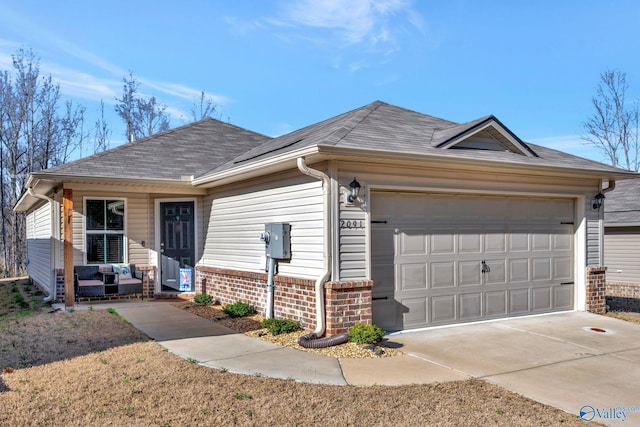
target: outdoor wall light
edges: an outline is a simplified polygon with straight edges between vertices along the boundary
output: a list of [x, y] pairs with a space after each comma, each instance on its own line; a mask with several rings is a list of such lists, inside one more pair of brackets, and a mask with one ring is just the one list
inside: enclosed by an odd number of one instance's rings
[[349, 184], [350, 190], [350, 194], [349, 194], [347, 199], [349, 203], [353, 203], [358, 199], [361, 186], [361, 184], [357, 181], [355, 177], [354, 176], [354, 180]]
[[601, 192], [599, 192], [592, 201], [593, 202], [592, 206], [594, 210], [598, 210], [602, 207], [603, 203], [603, 201], [605, 198], [604, 194]]

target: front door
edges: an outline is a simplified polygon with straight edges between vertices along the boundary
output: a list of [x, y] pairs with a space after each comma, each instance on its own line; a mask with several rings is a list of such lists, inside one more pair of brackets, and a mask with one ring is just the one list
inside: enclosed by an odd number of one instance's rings
[[188, 201], [186, 202], [166, 202], [160, 203], [160, 215], [161, 223], [160, 242], [161, 264], [161, 292], [194, 292], [195, 240], [195, 221], [194, 202]]

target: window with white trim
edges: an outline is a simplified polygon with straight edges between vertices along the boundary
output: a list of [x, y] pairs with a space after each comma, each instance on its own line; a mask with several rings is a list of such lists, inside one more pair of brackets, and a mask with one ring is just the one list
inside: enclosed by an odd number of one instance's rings
[[85, 199], [85, 240], [86, 260], [87, 264], [125, 263], [125, 199]]

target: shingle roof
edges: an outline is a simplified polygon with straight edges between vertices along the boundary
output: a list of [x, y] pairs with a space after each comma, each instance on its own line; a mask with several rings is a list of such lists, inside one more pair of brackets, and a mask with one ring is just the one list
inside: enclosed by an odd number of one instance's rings
[[272, 138], [211, 118], [206, 118], [196, 122], [132, 142], [124, 144], [113, 149], [65, 164], [40, 172], [39, 175], [71, 175], [91, 177], [112, 177], [138, 179], [180, 180], [184, 176], [200, 175]]
[[640, 225], [640, 179], [633, 179], [616, 182], [616, 188], [607, 194], [604, 201], [605, 217], [605, 225], [628, 224], [634, 223]]
[[527, 156], [511, 151], [463, 150], [441, 148], [443, 144], [489, 121], [512, 135], [517, 141], [522, 142], [492, 115], [460, 124], [377, 101], [370, 104], [276, 138], [272, 138], [210, 118], [132, 142], [104, 152], [40, 172], [37, 175], [170, 180], [181, 180], [189, 176], [197, 177], [202, 181], [219, 172], [247, 165], [301, 148], [331, 146], [338, 148], [376, 150], [382, 153], [402, 153], [493, 161], [534, 166], [546, 166], [581, 169], [620, 174], [621, 170], [599, 163], [533, 144], [521, 143], [536, 156]]
[[[444, 156], [454, 158], [463, 158], [501, 162], [533, 166], [570, 168], [620, 174], [622, 170], [600, 163], [544, 147], [522, 142], [493, 116], [488, 116], [462, 124], [449, 121], [391, 105], [380, 101], [376, 102], [271, 140], [200, 176], [201, 181], [220, 172], [295, 150], [312, 146], [330, 146], [357, 149], [377, 150], [381, 152]], [[502, 152], [485, 150], [457, 150], [438, 148], [444, 143], [488, 120], [493, 120], [494, 125], [502, 127], [535, 156], [526, 156], [519, 153], [507, 151]]]

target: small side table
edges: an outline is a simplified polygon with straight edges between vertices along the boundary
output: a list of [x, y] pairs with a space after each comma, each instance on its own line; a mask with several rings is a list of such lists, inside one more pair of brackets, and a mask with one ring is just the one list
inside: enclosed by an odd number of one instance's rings
[[116, 273], [112, 272], [103, 272], [103, 282], [105, 286], [105, 295], [109, 294], [109, 295], [118, 293], [118, 286], [116, 282]]

